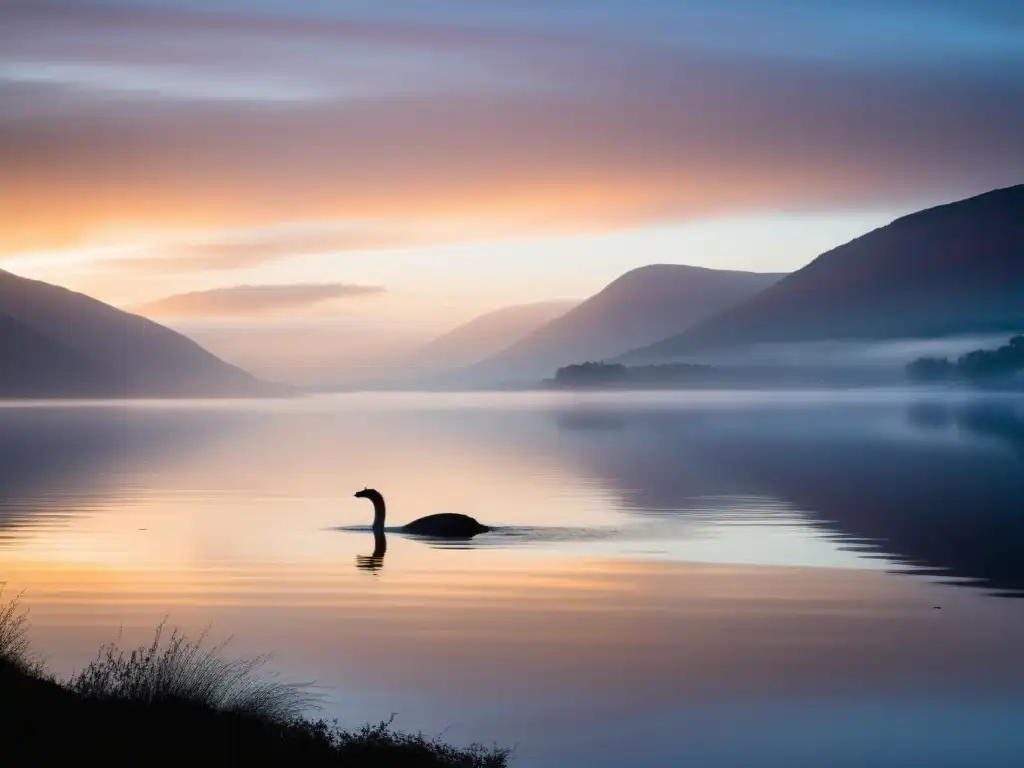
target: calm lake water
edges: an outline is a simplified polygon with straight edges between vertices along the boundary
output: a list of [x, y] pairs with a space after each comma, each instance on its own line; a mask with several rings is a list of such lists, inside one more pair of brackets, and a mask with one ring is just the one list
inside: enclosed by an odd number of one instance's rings
[[[1024, 766], [1024, 445], [1024, 400], [891, 393], [347, 395], [282, 402], [21, 404], [0, 407], [0, 578], [30, 606], [34, 647], [63, 675], [79, 668], [122, 631], [126, 644], [146, 643], [161, 618], [194, 633], [207, 626], [236, 653], [275, 652], [269, 668], [292, 680], [317, 680], [324, 714], [350, 726], [395, 715], [397, 727], [516, 747], [516, 766]], [[385, 492], [391, 526], [441, 510], [470, 514], [497, 529], [460, 548], [389, 534], [386, 555], [374, 559], [370, 504], [351, 495], [368, 484]]]

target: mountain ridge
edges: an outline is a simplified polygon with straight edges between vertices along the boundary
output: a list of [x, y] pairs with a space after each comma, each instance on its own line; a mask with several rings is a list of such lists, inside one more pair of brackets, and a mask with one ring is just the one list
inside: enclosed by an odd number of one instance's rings
[[[45, 282], [21, 277], [0, 269], [0, 312], [31, 332], [37, 340], [44, 339], [51, 350], [59, 348], [85, 360], [100, 373], [102, 394], [114, 397], [178, 397], [243, 396], [281, 394], [282, 388], [261, 381], [241, 369], [218, 358], [184, 335], [143, 317], [125, 312], [84, 294]], [[88, 387], [82, 380], [83, 389], [93, 396], [96, 382], [90, 379]], [[74, 391], [74, 382], [68, 381], [68, 391]]]
[[502, 307], [479, 315], [424, 344], [412, 355], [414, 362], [431, 367], [461, 367], [473, 365], [514, 344], [548, 322], [566, 313], [579, 304], [579, 300], [553, 300], [524, 303]]
[[6, 313], [0, 312], [0, 349], [3, 355], [3, 363], [0, 367], [0, 396], [22, 398], [97, 394], [112, 384], [101, 368], [73, 350], [37, 332]]
[[756, 293], [780, 279], [782, 274], [724, 270], [685, 265], [660, 263], [639, 267], [621, 275], [595, 294], [561, 316], [542, 326], [517, 343], [489, 358], [476, 367], [479, 372], [509, 371], [519, 375], [544, 375], [567, 363], [608, 358], [647, 340], [658, 339], [701, 320]]
[[650, 345], [636, 347], [615, 358], [620, 361], [661, 360], [727, 347], [773, 342], [930, 337], [962, 333], [1016, 331], [1024, 328], [1024, 183], [908, 214], [824, 253], [808, 264], [765, 290], [695, 326]]

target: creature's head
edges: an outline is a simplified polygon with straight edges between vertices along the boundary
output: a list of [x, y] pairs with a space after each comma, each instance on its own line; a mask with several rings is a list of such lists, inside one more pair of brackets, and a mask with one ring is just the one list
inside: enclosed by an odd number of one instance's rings
[[364, 488], [363, 490], [359, 491], [354, 494], [354, 498], [365, 498], [374, 501], [380, 500], [382, 497], [380, 493], [374, 489], [368, 488]]

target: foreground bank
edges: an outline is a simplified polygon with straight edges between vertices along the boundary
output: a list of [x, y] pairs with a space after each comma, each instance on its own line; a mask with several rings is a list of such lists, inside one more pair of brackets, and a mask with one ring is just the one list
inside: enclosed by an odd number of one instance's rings
[[16, 600], [0, 603], [0, 752], [5, 762], [50, 756], [73, 762], [120, 757], [147, 764], [165, 759], [188, 764], [211, 758], [240, 764], [341, 765], [353, 768], [396, 766], [412, 768], [499, 768], [507, 764], [508, 750], [478, 746], [456, 748], [433, 738], [394, 731], [387, 722], [349, 732], [332, 723], [302, 716], [312, 702], [304, 686], [278, 682], [254, 674], [264, 658], [234, 659], [223, 656], [223, 646], [203, 648], [205, 636], [193, 641], [173, 631], [166, 640], [160, 627], [152, 644], [126, 653], [114, 645], [104, 647], [94, 661], [68, 681], [58, 680], [33, 658], [28, 644], [26, 616]]

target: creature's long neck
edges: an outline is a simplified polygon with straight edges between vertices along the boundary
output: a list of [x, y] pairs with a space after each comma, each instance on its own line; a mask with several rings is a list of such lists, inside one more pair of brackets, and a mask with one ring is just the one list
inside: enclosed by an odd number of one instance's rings
[[376, 532], [383, 532], [386, 511], [385, 502], [382, 496], [372, 499], [374, 507], [374, 513], [373, 530]]
[[382, 560], [387, 550], [387, 542], [386, 537], [382, 530], [374, 530], [374, 536], [375, 546], [372, 557], [377, 558]]

